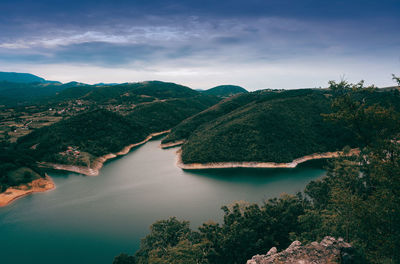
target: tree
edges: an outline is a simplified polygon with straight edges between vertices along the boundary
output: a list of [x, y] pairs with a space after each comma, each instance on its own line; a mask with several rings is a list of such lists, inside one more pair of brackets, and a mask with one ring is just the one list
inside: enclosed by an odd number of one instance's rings
[[[315, 220], [317, 230], [304, 231], [303, 239], [313, 239], [318, 236], [327, 234], [344, 237], [364, 254], [368, 263], [400, 263], [400, 254], [396, 249], [400, 248], [400, 148], [399, 138], [400, 126], [399, 110], [385, 101], [378, 103], [374, 102], [374, 98], [381, 96], [381, 92], [376, 90], [372, 87], [364, 87], [362, 82], [354, 85], [343, 82], [338, 83], [330, 82], [334, 96], [332, 100], [333, 113], [326, 115], [327, 119], [344, 123], [358, 138], [361, 145], [361, 153], [350, 157], [343, 157], [333, 162], [329, 168], [327, 177], [311, 184], [306, 188], [306, 192], [313, 200], [314, 208], [299, 218], [303, 225], [309, 228], [310, 220]], [[394, 95], [393, 100], [400, 100], [398, 93]]]
[[114, 258], [113, 264], [134, 264], [136, 263], [135, 258], [124, 253], [121, 253], [121, 254]]
[[157, 261], [160, 261], [166, 257], [169, 253], [170, 248], [177, 246], [180, 241], [186, 240], [193, 241], [196, 237], [196, 233], [192, 231], [189, 227], [189, 221], [180, 221], [175, 218], [177, 217], [172, 217], [166, 220], [162, 220], [158, 221], [151, 225], [150, 230], [150, 234], [145, 237], [141, 242], [140, 249], [136, 252], [135, 256], [138, 263], [157, 263]]

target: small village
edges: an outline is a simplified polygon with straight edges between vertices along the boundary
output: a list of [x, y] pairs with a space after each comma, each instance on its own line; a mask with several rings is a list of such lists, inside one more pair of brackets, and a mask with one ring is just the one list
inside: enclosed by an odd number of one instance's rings
[[107, 102], [103, 104], [98, 104], [91, 101], [76, 99], [55, 104], [41, 105], [34, 105], [22, 107], [2, 108], [0, 114], [0, 141], [12, 143], [16, 142], [18, 138], [26, 135], [39, 128], [51, 125], [65, 118], [100, 108], [119, 113], [125, 115], [132, 111], [137, 105], [130, 103], [123, 104], [115, 102]]

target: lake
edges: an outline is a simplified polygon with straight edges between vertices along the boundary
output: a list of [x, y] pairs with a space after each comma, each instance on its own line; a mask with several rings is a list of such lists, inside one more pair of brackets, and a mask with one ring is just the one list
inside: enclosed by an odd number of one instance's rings
[[153, 140], [134, 150], [127, 155], [107, 163], [98, 176], [92, 177], [69, 173], [49, 173], [56, 185], [56, 189], [48, 192], [31, 195], [18, 200], [9, 206], [0, 209], [0, 263], [12, 263], [49, 264], [60, 263], [111, 264], [114, 257], [121, 252], [134, 253], [139, 246], [140, 241], [149, 231], [149, 227], [154, 221], [172, 216], [191, 221], [193, 228], [208, 220], [221, 221], [223, 214], [220, 206], [242, 200], [261, 203], [265, 199], [276, 197], [283, 193], [293, 194], [304, 189], [307, 183], [325, 174], [324, 170], [319, 166], [306, 164], [294, 169], [236, 169], [197, 171], [183, 171], [175, 166], [177, 148], [163, 150], [159, 148], [160, 140]]

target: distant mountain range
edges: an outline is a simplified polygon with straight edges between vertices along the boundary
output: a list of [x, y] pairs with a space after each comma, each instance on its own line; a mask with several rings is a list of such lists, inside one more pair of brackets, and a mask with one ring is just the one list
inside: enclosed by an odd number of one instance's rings
[[0, 82], [5, 82], [24, 83], [57, 83], [62, 84], [59, 82], [55, 81], [51, 81], [45, 80], [45, 79], [35, 75], [28, 73], [5, 72], [0, 72]]
[[143, 101], [145, 96], [162, 99], [165, 98], [179, 98], [195, 96], [200, 92], [203, 94], [224, 97], [228, 97], [240, 93], [247, 93], [247, 90], [239, 86], [229, 85], [222, 85], [206, 90], [194, 90], [188, 87], [172, 83], [157, 81], [149, 81], [134, 83], [124, 83], [120, 84], [116, 83], [100, 83], [92, 85], [78, 82], [63, 83], [55, 81], [49, 81], [35, 75], [27, 73], [0, 72], [0, 105], [9, 107], [47, 102], [56, 102], [81, 98], [86, 100], [90, 100], [103, 103], [110, 100], [125, 101], [123, 102], [132, 101], [132, 103], [139, 101]]
[[220, 85], [204, 91], [201, 92], [204, 92], [206, 94], [218, 96], [227, 97], [237, 94], [242, 93], [248, 93], [248, 91], [242, 87], [234, 85]]

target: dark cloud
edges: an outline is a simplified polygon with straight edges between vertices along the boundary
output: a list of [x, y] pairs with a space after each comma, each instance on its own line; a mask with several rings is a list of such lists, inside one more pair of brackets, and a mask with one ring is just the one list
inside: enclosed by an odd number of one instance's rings
[[53, 48], [42, 48], [21, 53], [13, 50], [7, 50], [0, 53], [0, 60], [14, 62], [24, 62], [45, 64], [52, 63], [64, 63], [71, 64], [76, 63], [91, 64], [101, 66], [113, 66], [124, 65], [138, 61], [145, 61], [150, 63], [158, 58], [156, 55], [165, 49], [161, 47], [150, 45], [135, 45], [131, 44], [127, 45], [99, 42], [86, 42], [82, 43], [58, 46]]
[[317, 17], [321, 18], [334, 17], [347, 17], [351, 18], [383, 16], [393, 16], [398, 15], [400, 4], [398, 0], [339, 0], [331, 1], [309, 0], [249, 0], [245, 1], [239, 0], [204, 0], [200, 1], [196, 0], [120, 0], [116, 1], [108, 0], [68, 0], [2, 0], [0, 6], [6, 16], [11, 17], [19, 16], [36, 17], [42, 17], [44, 14], [51, 18], [70, 18], [76, 15], [82, 15], [76, 19], [90, 19], [91, 16], [98, 14], [103, 14], [124, 16], [145, 14], [150, 15], [167, 16], [180, 15], [184, 14], [188, 15], [239, 16], [265, 16], [306, 17]]
[[[372, 62], [385, 59], [398, 61], [400, 46], [400, 0], [339, 0], [331, 1], [309, 0], [223, 0], [219, 1], [211, 0], [134, 0], [0, 0], [0, 60], [2, 64], [48, 64], [87, 65], [103, 67], [111, 67], [128, 66], [136, 62], [141, 68], [150, 65], [166, 65], [174, 72], [174, 67], [179, 68], [180, 73], [185, 66], [202, 67], [221, 65], [221, 72], [229, 64], [250, 66], [260, 69], [260, 65], [266, 67], [272, 63], [291, 61], [303, 61], [309, 58], [321, 61], [330, 61], [335, 60], [341, 72], [339, 60], [365, 58]], [[210, 72], [218, 72], [217, 67]]]
[[87, 63], [105, 66], [111, 66], [122, 65], [137, 61], [145, 61], [150, 62], [154, 60], [159, 52], [164, 49], [161, 47], [150, 45], [128, 45], [116, 44], [101, 42], [88, 42], [86, 43], [82, 43], [63, 46], [55, 50], [50, 60], [54, 62], [75, 63], [73, 62], [82, 63]]

